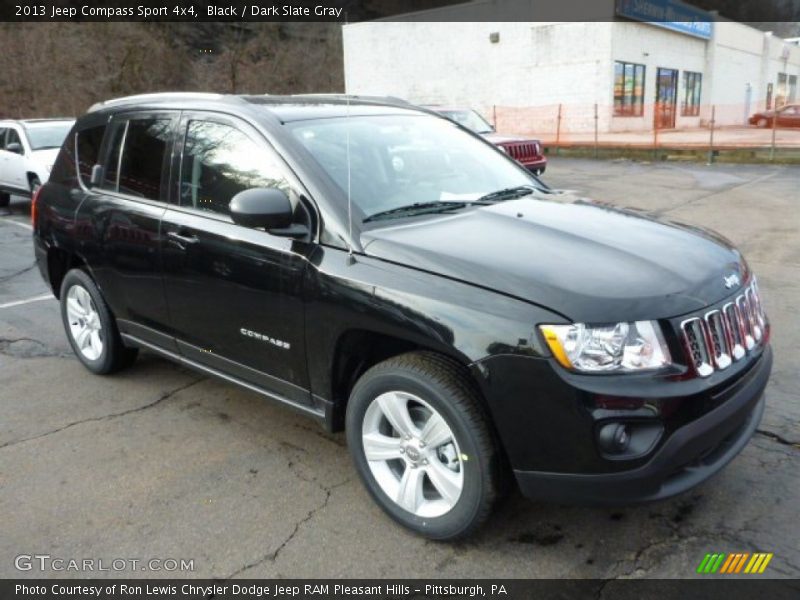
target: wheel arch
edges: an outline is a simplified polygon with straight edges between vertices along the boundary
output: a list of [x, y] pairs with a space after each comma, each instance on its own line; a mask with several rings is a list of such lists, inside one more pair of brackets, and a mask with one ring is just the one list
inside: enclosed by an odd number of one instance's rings
[[333, 415], [330, 421], [333, 431], [341, 431], [344, 427], [344, 417], [351, 390], [360, 377], [373, 366], [393, 357], [411, 352], [425, 352], [440, 356], [457, 365], [469, 379], [483, 401], [480, 388], [471, 371], [469, 359], [454, 348], [446, 349], [434, 344], [367, 329], [352, 328], [342, 332], [336, 340], [330, 369], [330, 397], [332, 402]]
[[72, 269], [77, 268], [81, 268], [88, 271], [84, 260], [76, 254], [61, 248], [53, 246], [48, 249], [47, 254], [47, 264], [48, 276], [53, 293], [56, 298], [60, 299], [61, 285], [66, 274]]

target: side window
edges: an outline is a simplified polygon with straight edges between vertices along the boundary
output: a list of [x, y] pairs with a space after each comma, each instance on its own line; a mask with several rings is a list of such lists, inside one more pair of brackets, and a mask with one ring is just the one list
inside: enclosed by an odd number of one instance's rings
[[6, 142], [6, 148], [13, 143], [22, 144], [20, 137], [16, 129], [9, 128], [7, 133]]
[[131, 119], [129, 123], [125, 139], [119, 176], [119, 192], [154, 200], [159, 200], [163, 166], [170, 139], [170, 131], [171, 123], [170, 119]]
[[232, 126], [210, 121], [195, 120], [188, 123], [182, 157], [179, 186], [179, 201], [181, 205], [229, 215], [229, 202], [237, 192], [256, 187], [276, 187], [282, 189], [296, 202], [284, 175], [283, 166], [268, 148], [252, 140], [242, 132]]
[[163, 166], [170, 140], [171, 119], [166, 118], [142, 118], [118, 123], [113, 130], [110, 145], [110, 150], [104, 171], [104, 181], [102, 187], [123, 193], [153, 200], [159, 200]]
[[87, 128], [77, 132], [77, 140], [76, 144], [77, 154], [77, 168], [79, 177], [82, 183], [88, 186], [91, 176], [92, 167], [100, 161], [99, 154], [106, 128], [105, 124]]
[[5, 139], [6, 133], [8, 130], [8, 128], [4, 128], [0, 127], [0, 150], [4, 150], [5, 148]]

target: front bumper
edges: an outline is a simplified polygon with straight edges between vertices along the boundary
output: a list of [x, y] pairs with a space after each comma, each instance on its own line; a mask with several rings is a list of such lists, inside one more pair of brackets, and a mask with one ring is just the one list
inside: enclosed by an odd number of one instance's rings
[[528, 162], [524, 162], [522, 163], [524, 167], [535, 174], [541, 174], [545, 172], [547, 164], [547, 160], [546, 157], [541, 157], [540, 159]]
[[764, 392], [772, 365], [772, 352], [768, 345], [750, 371], [727, 390], [725, 401], [709, 412], [675, 430], [645, 463], [633, 469], [608, 473], [560, 473], [541, 471], [513, 470], [522, 493], [531, 499], [594, 505], [627, 504], [664, 499], [684, 492], [713, 476], [738, 455], [756, 431], [764, 411]]

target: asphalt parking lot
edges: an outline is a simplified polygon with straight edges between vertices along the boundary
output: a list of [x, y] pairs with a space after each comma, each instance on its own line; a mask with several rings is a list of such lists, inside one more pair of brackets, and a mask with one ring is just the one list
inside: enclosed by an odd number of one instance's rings
[[[766, 576], [800, 578], [800, 554], [797, 500], [800, 495], [800, 371], [796, 363], [800, 341], [800, 167], [583, 161], [553, 157], [545, 178], [552, 186], [572, 189], [620, 205], [637, 207], [674, 219], [712, 227], [737, 243], [757, 273], [771, 323], [776, 365], [767, 391], [767, 409], [758, 434], [739, 457], [715, 478], [677, 499], [638, 507], [593, 509], [537, 504], [512, 495], [476, 537], [456, 544], [428, 542], [395, 526], [368, 497], [351, 466], [342, 435], [328, 435], [310, 421], [249, 392], [201, 376], [145, 352], [132, 369], [113, 377], [93, 377], [72, 355], [63, 332], [56, 300], [40, 298], [48, 292], [34, 265], [28, 222], [29, 201], [16, 198], [5, 215], [0, 215], [0, 577], [107, 575], [229, 577], [691, 577], [706, 552], [774, 552]], [[19, 554], [44, 554], [67, 559], [193, 559], [191, 573], [128, 570], [117, 573], [16, 571], [14, 561]]]

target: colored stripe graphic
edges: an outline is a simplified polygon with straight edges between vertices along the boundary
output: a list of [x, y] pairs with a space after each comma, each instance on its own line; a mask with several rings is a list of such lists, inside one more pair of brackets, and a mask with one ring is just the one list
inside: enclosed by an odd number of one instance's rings
[[763, 562], [761, 564], [760, 568], [759, 573], [763, 573], [774, 555], [773, 553], [768, 553], [765, 557]]
[[712, 555], [707, 553], [699, 565], [696, 572], [699, 573], [704, 573], [707, 565], [710, 560]]
[[749, 574], [759, 574], [764, 572], [774, 555], [773, 553], [732, 553], [728, 554], [724, 553], [706, 553], [696, 570], [697, 574], [740, 574], [744, 568], [744, 573]]
[[720, 570], [720, 573], [730, 573], [730, 567], [735, 563], [735, 559], [740, 555], [737, 554], [729, 554], [726, 560]]
[[743, 553], [737, 565], [736, 566], [735, 573], [739, 573], [742, 569], [745, 563], [745, 562], [749, 556], [749, 553]]

